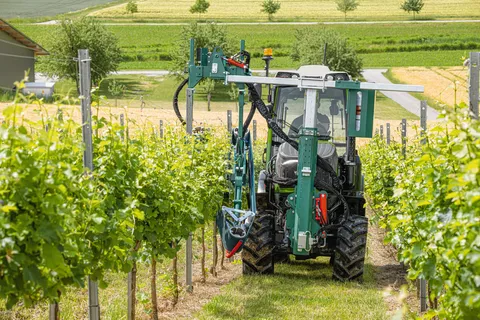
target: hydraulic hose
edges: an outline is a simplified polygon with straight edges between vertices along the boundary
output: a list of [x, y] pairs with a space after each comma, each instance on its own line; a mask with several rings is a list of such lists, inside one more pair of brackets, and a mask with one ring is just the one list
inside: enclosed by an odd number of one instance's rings
[[178, 98], [179, 94], [188, 82], [189, 79], [187, 78], [183, 80], [176, 90], [174, 94], [173, 101], [173, 108], [176, 115], [182, 125], [185, 125], [186, 123], [180, 112], [178, 104]]
[[248, 115], [243, 125], [243, 133], [246, 134], [248, 127], [250, 124], [250, 123], [252, 120], [256, 110], [255, 106], [252, 102], [252, 105]]

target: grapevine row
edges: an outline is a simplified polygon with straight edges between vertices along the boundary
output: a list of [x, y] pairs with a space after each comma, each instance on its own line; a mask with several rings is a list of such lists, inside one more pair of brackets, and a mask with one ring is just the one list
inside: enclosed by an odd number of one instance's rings
[[25, 109], [16, 101], [3, 111], [4, 121], [0, 128], [0, 298], [6, 299], [7, 309], [21, 301], [28, 306], [41, 301], [57, 302], [68, 286], [84, 287], [88, 275], [101, 286], [106, 286], [105, 276], [107, 272], [129, 272], [138, 258], [146, 255], [153, 260], [161, 256], [174, 257], [179, 247], [177, 243], [199, 227], [211, 222], [222, 202], [226, 184], [225, 176], [226, 156], [229, 147], [224, 132], [209, 130], [193, 136], [186, 135], [183, 127], [167, 127], [163, 138], [151, 133], [151, 129], [127, 119], [124, 127], [113, 114], [110, 119], [94, 117], [94, 171], [86, 172], [83, 162], [82, 126], [67, 115], [50, 117], [40, 101], [35, 102], [42, 116], [40, 121], [31, 121], [23, 116]]
[[383, 228], [387, 229], [387, 240], [397, 248], [399, 259], [409, 266], [408, 276], [412, 279], [423, 278], [427, 280], [431, 289], [430, 300], [438, 299], [439, 305], [425, 314], [426, 318], [438, 317], [442, 319], [475, 319], [480, 313], [480, 122], [470, 118], [468, 109], [464, 104], [455, 112], [447, 112], [444, 121], [429, 129], [423, 137], [423, 144], [419, 141], [408, 141], [409, 146], [404, 157], [400, 143], [392, 143], [388, 145], [377, 136], [362, 150], [362, 158], [364, 162], [366, 191], [370, 199], [375, 218]]

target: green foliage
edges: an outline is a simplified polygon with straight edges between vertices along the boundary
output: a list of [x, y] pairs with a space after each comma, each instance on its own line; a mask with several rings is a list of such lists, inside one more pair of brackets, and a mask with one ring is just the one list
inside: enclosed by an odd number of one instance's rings
[[108, 83], [108, 91], [112, 96], [117, 97], [121, 95], [126, 89], [125, 85], [123, 85], [119, 83], [114, 79]]
[[415, 14], [417, 14], [423, 9], [424, 5], [424, 4], [423, 0], [404, 0], [400, 7], [403, 10], [409, 13], [411, 12], [413, 13], [414, 21], [415, 19]]
[[349, 12], [356, 10], [359, 4], [357, 0], [336, 0], [337, 8], [338, 11], [343, 12], [345, 16], [345, 21], [346, 19], [348, 11]]
[[302, 65], [319, 64], [323, 64], [324, 50], [325, 43], [327, 46], [327, 51], [326, 64], [331, 70], [338, 71], [346, 71], [353, 77], [359, 76], [362, 69], [363, 64], [353, 47], [349, 45], [348, 41], [335, 31], [327, 29], [306, 28], [308, 29], [297, 29], [295, 36], [295, 41], [292, 48], [291, 55], [292, 60], [299, 61]]
[[201, 14], [206, 13], [210, 5], [210, 3], [206, 0], [196, 0], [196, 2], [191, 6], [189, 10], [192, 14], [196, 13]]
[[138, 11], [138, 5], [133, 1], [129, 1], [127, 4], [126, 8], [126, 12], [132, 14], [137, 13]]
[[117, 38], [102, 25], [92, 18], [84, 17], [76, 20], [62, 20], [60, 23], [60, 28], [55, 28], [51, 35], [51, 42], [49, 46], [49, 51], [51, 55], [40, 60], [39, 70], [51, 77], [56, 76], [63, 79], [71, 79], [77, 81], [77, 62], [73, 59], [78, 57], [78, 49], [88, 49], [91, 58], [92, 68], [91, 76], [93, 83], [97, 84], [111, 72], [116, 71], [121, 59], [121, 51], [117, 44]]
[[470, 119], [467, 106], [462, 105], [456, 113], [447, 112], [445, 124], [440, 124], [429, 130], [424, 146], [410, 140], [406, 158], [401, 155], [401, 148], [397, 142], [388, 146], [377, 137], [361, 151], [365, 171], [366, 189], [377, 219], [388, 232], [387, 239], [399, 249], [399, 259], [409, 265], [409, 276], [412, 280], [423, 276], [429, 283], [433, 297], [439, 297], [439, 309], [429, 311], [427, 318], [437, 315], [440, 319], [471, 319], [480, 314], [480, 293], [479, 289], [480, 251], [479, 239], [480, 229], [480, 122]]
[[[145, 254], [159, 258], [163, 256], [172, 257], [176, 249], [172, 249], [171, 244], [185, 237], [199, 226], [212, 221], [222, 201], [226, 183], [224, 176], [228, 143], [224, 132], [206, 131], [196, 136], [187, 136], [183, 127], [167, 127], [164, 138], [160, 138], [144, 126], [139, 126], [127, 118], [125, 126], [120, 126], [118, 118], [112, 115], [109, 120], [94, 115], [94, 172], [86, 172], [83, 166], [83, 143], [81, 126], [67, 114], [57, 118], [48, 118], [40, 101], [30, 101], [42, 110], [43, 120], [36, 122], [23, 118], [23, 109], [17, 103], [30, 100], [18, 93], [15, 102], [3, 111], [5, 123], [0, 126], [0, 297], [9, 309], [21, 300], [28, 306], [43, 300], [58, 301], [68, 287], [84, 287], [87, 274], [102, 285], [107, 286], [105, 275], [108, 271], [119, 272], [130, 272], [134, 260]], [[142, 244], [140, 251], [137, 244]]]
[[263, 12], [267, 14], [268, 15], [268, 19], [270, 22], [273, 18], [273, 15], [278, 12], [278, 11], [281, 7], [281, 6], [280, 2], [272, 0], [264, 0], [262, 4], [262, 8], [261, 12]]
[[183, 26], [180, 38], [177, 42], [177, 46], [171, 53], [172, 66], [171, 71], [177, 74], [182, 73], [188, 64], [190, 49], [190, 39], [195, 39], [195, 49], [205, 47], [212, 51], [215, 47], [219, 47], [223, 49], [225, 54], [229, 54], [230, 48], [229, 41], [228, 41], [226, 28], [212, 22], [204, 25], [201, 25], [196, 22], [194, 22], [184, 27]]

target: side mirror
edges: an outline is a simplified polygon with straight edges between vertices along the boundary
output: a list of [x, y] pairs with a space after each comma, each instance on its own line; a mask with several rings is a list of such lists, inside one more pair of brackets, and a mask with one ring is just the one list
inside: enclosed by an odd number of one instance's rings
[[339, 113], [338, 101], [339, 100], [335, 99], [331, 101], [330, 110], [330, 114], [333, 115], [338, 115]]

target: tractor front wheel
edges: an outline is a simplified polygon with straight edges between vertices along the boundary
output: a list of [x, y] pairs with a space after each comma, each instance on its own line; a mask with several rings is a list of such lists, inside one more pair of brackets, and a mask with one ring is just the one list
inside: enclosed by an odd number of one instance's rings
[[358, 215], [352, 215], [347, 220], [338, 230], [337, 237], [337, 243], [332, 263], [333, 263], [333, 278], [340, 281], [362, 280], [364, 269], [364, 262], [367, 242], [368, 224], [368, 218]]
[[274, 238], [274, 212], [272, 211], [259, 209], [255, 217], [254, 222], [247, 241], [242, 252], [243, 274], [274, 274], [274, 261], [273, 250], [275, 245]]

